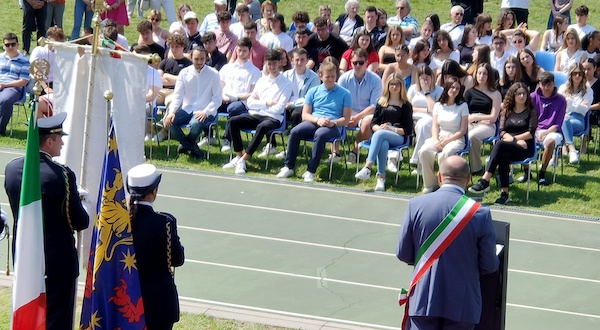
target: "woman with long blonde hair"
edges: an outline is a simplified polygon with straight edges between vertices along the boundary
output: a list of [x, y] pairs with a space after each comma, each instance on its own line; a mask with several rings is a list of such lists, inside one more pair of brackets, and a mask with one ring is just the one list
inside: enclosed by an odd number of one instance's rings
[[587, 81], [584, 66], [580, 63], [575, 63], [570, 66], [568, 73], [568, 78], [567, 82], [558, 88], [558, 93], [563, 95], [567, 102], [567, 107], [565, 117], [562, 126], [562, 131], [565, 141], [565, 146], [563, 146], [563, 153], [569, 152], [569, 162], [572, 164], [579, 163], [579, 154], [575, 147], [573, 142], [574, 132], [582, 131], [585, 126], [585, 117], [590, 108], [593, 103], [594, 95], [593, 90], [587, 86]]
[[412, 105], [409, 103], [404, 84], [404, 78], [395, 73], [389, 76], [385, 82], [382, 94], [377, 103], [371, 124], [372, 133], [369, 151], [365, 165], [355, 176], [357, 179], [366, 180], [370, 178], [372, 165], [377, 161], [377, 178], [375, 191], [381, 191], [385, 190], [385, 177], [388, 151], [390, 147], [395, 147], [403, 144], [406, 138], [412, 134], [413, 125], [412, 120]]
[[556, 57], [554, 71], [559, 71], [567, 73], [572, 65], [576, 63], [583, 63], [587, 58], [587, 54], [585, 50], [581, 49], [581, 42], [578, 35], [577, 31], [572, 28], [568, 28], [564, 34], [563, 42], [560, 48], [556, 53]]
[[395, 55], [397, 47], [404, 44], [404, 36], [402, 30], [399, 26], [391, 26], [388, 30], [385, 41], [384, 45], [379, 49], [378, 54], [380, 62], [379, 67], [380, 72], [384, 72], [387, 66], [396, 62], [396, 57]]

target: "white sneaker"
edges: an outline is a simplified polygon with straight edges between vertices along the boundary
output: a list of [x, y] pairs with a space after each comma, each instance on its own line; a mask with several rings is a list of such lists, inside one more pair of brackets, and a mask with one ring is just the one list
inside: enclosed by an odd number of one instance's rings
[[555, 167], [557, 164], [555, 157], [552, 157], [549, 162], [547, 166], [548, 167]]
[[276, 177], [279, 178], [287, 178], [293, 175], [294, 171], [293, 170], [288, 168], [289, 167], [285, 167], [281, 168], [279, 173], [278, 173]]
[[389, 150], [387, 156], [388, 159], [392, 159], [396, 160], [403, 161], [403, 156], [400, 151], [396, 150]]
[[236, 176], [237, 175], [241, 175], [246, 174], [246, 164], [245, 160], [241, 159], [240, 158], [236, 164], [235, 171]]
[[163, 134], [159, 132], [159, 133], [153, 136], [152, 138], [152, 142], [163, 142], [166, 138]]
[[325, 161], [322, 162], [328, 164], [331, 162], [336, 163], [340, 161], [341, 161], [342, 157], [337, 154], [333, 153], [331, 153]]
[[579, 162], [579, 153], [577, 150], [573, 150], [569, 152], [569, 163], [572, 164], [578, 164]]
[[236, 168], [237, 163], [240, 161], [241, 157], [237, 156], [236, 156], [228, 163], [222, 166], [224, 167], [221, 168], [225, 169], [229, 169]]
[[374, 191], [385, 191], [385, 178], [379, 177], [377, 177], [376, 185], [375, 186]]
[[411, 175], [417, 175], [421, 174], [419, 170], [415, 169], [411, 171]]
[[221, 152], [227, 152], [231, 150], [231, 144], [229, 140], [225, 139], [223, 139], [221, 150]]
[[350, 152], [348, 155], [348, 157], [346, 163], [350, 165], [353, 164], [355, 164], [357, 159], [357, 155], [353, 152]]
[[263, 148], [261, 153], [257, 156], [260, 158], [264, 158], [268, 156], [268, 155], [277, 154], [277, 149], [273, 147], [270, 143], [267, 143]]
[[144, 140], [146, 142], [150, 141], [152, 138], [150, 134], [146, 134]]
[[387, 170], [394, 173], [398, 172], [398, 168], [396, 163], [396, 159], [394, 158], [388, 158], [387, 163]]
[[312, 173], [308, 171], [306, 171], [302, 176], [305, 182], [313, 182], [314, 180], [314, 173]]
[[217, 140], [215, 137], [211, 137], [209, 138], [205, 137], [200, 140], [200, 141], [197, 145], [200, 147], [207, 145], [209, 143], [214, 146], [215, 145], [217, 145]]
[[286, 152], [284, 151], [281, 152], [276, 154], [275, 157], [277, 159], [282, 160], [286, 158]]
[[371, 169], [367, 168], [368, 167], [363, 167], [360, 171], [355, 174], [355, 178], [361, 180], [366, 180], [370, 178], [371, 173]]

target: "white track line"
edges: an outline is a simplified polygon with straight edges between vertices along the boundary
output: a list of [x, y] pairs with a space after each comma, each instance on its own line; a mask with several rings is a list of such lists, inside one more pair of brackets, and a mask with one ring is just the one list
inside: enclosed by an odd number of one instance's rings
[[595, 318], [600, 319], [600, 315], [587, 314], [583, 313], [573, 312], [561, 310], [545, 308], [538, 307], [525, 305], [508, 303], [507, 302], [507, 306], [536, 310], [550, 312], [565, 314], [584, 317]]
[[358, 222], [371, 224], [388, 226], [397, 227], [401, 226], [398, 224], [388, 223], [368, 220], [353, 218], [331, 215], [299, 211], [280, 209], [269, 207], [260, 206], [245, 204], [235, 203], [231, 202], [217, 201], [213, 200], [179, 196], [169, 195], [160, 195], [166, 198], [185, 200], [214, 204], [225, 205], [229, 206], [240, 207], [263, 210], [286, 213], [325, 218], [329, 218], [338, 220]]
[[294, 240], [271, 237], [258, 235], [247, 234], [235, 232], [217, 230], [185, 226], [177, 225], [178, 229], [180, 228], [198, 231], [202, 231], [227, 235], [231, 235], [252, 238], [274, 241], [288, 243], [328, 248], [340, 250], [344, 250], [363, 253], [372, 254], [395, 257], [395, 254], [369, 250], [359, 249], [347, 247], [316, 243]]

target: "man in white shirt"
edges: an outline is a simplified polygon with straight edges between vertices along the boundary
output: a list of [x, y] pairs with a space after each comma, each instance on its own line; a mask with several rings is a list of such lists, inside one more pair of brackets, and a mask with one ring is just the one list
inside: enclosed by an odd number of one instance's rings
[[446, 31], [449, 33], [454, 45], [457, 46], [460, 44], [464, 30], [464, 26], [462, 22], [464, 15], [464, 9], [460, 6], [456, 5], [451, 8], [450, 15], [451, 22], [444, 24], [439, 28]]
[[[219, 74], [216, 70], [205, 64], [208, 58], [208, 52], [202, 47], [194, 47], [191, 53], [193, 65], [182, 69], [178, 75], [173, 94], [173, 99], [163, 120], [165, 127], [169, 129], [173, 138], [179, 141], [178, 153], [190, 153], [191, 158], [203, 158], [203, 154], [195, 142], [205, 126], [213, 121], [216, 115], [222, 99], [222, 89]], [[181, 125], [190, 124], [190, 130], [187, 136], [182, 132]]]
[[[230, 169], [235, 168], [235, 174], [246, 174], [246, 162], [258, 148], [265, 135], [270, 131], [280, 127], [285, 118], [285, 106], [289, 100], [293, 90], [293, 84], [279, 72], [280, 53], [274, 49], [266, 51], [265, 58], [270, 75], [261, 77], [257, 82], [251, 96], [247, 99], [248, 113], [233, 117], [228, 120], [230, 127], [229, 131], [232, 139], [233, 146], [236, 156], [228, 163], [223, 166], [223, 169]], [[244, 152], [241, 136], [241, 129], [255, 129], [256, 131]]]
[[[236, 53], [237, 57], [235, 61], [224, 66], [219, 72], [223, 92], [222, 103], [217, 112], [226, 113], [231, 118], [248, 112], [247, 105], [247, 99], [251, 94], [258, 80], [261, 76], [260, 70], [249, 61], [250, 52], [253, 44], [249, 38], [244, 37], [237, 42]], [[225, 127], [221, 151], [225, 152], [230, 150], [230, 144], [231, 138], [229, 132], [229, 120]], [[204, 140], [200, 142], [208, 142]]]
[[568, 28], [572, 28], [576, 30], [579, 36], [580, 40], [582, 40], [589, 33], [596, 30], [595, 28], [587, 23], [588, 16], [589, 12], [589, 8], [585, 5], [578, 6], [575, 11], [577, 23], [569, 25]]
[[491, 64], [494, 69], [498, 72], [504, 72], [504, 65], [507, 59], [510, 55], [508, 51], [506, 51], [507, 38], [501, 31], [495, 31], [492, 36], [492, 47], [493, 51], [491, 53]]

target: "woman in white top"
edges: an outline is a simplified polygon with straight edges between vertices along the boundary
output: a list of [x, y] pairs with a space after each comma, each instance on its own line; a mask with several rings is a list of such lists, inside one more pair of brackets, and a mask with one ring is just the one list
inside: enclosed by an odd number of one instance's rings
[[433, 45], [431, 49], [431, 60], [436, 68], [441, 68], [442, 64], [447, 60], [450, 59], [460, 63], [460, 54], [455, 48], [452, 40], [448, 32], [444, 30], [440, 30], [434, 34]]
[[191, 11], [191, 7], [187, 4], [184, 3], [177, 6], [176, 17], [176, 21], [172, 23], [171, 24], [169, 28], [169, 32], [175, 34], [179, 34], [187, 37], [188, 33], [186, 25], [183, 21], [183, 18], [188, 11]]
[[583, 130], [585, 125], [585, 116], [589, 110], [593, 102], [593, 92], [591, 88], [587, 86], [584, 67], [581, 63], [573, 63], [568, 70], [568, 78], [567, 82], [559, 87], [558, 93], [563, 95], [567, 102], [566, 114], [562, 126], [562, 131], [565, 141], [566, 147], [563, 147], [563, 153], [566, 153], [567, 147], [569, 152], [569, 163], [574, 164], [579, 162], [579, 156], [578, 152], [575, 148], [573, 141], [574, 132], [579, 132]]
[[569, 69], [572, 65], [572, 64], [584, 62], [587, 58], [586, 51], [581, 49], [581, 42], [576, 31], [570, 27], [565, 33], [563, 43], [559, 51], [557, 51], [555, 64], [554, 71], [560, 71], [568, 74]]
[[414, 128], [415, 136], [415, 144], [413, 153], [410, 159], [410, 164], [414, 165], [418, 165], [418, 153], [425, 141], [431, 137], [431, 128], [433, 107], [435, 103], [440, 97], [443, 91], [443, 87], [435, 85], [435, 76], [433, 70], [427, 66], [421, 66], [417, 71], [415, 83], [409, 87], [407, 94], [408, 99], [413, 107], [413, 119], [416, 123]]
[[480, 13], [482, 14], [477, 15], [475, 22], [475, 28], [477, 32], [477, 38], [478, 36], [477, 43], [480, 44], [485, 44], [491, 47], [492, 43], [492, 34], [493, 32], [491, 27], [492, 19], [490, 15], [485, 13]]
[[435, 155], [438, 154], [438, 162], [441, 162], [448, 157], [465, 148], [465, 141], [464, 137], [467, 132], [469, 111], [467, 105], [462, 99], [462, 84], [454, 77], [447, 79], [440, 100], [434, 104], [432, 120], [432, 137], [426, 140], [425, 143], [419, 152], [419, 162], [421, 166], [423, 174], [424, 186], [423, 193], [429, 193], [435, 191], [438, 187], [438, 181], [434, 171], [434, 167]]
[[564, 32], [565, 32], [568, 26], [568, 21], [566, 17], [561, 15], [559, 15], [554, 18], [552, 29], [549, 29], [544, 32], [542, 40], [541, 50], [552, 52], [556, 52], [560, 47], [563, 43]]

